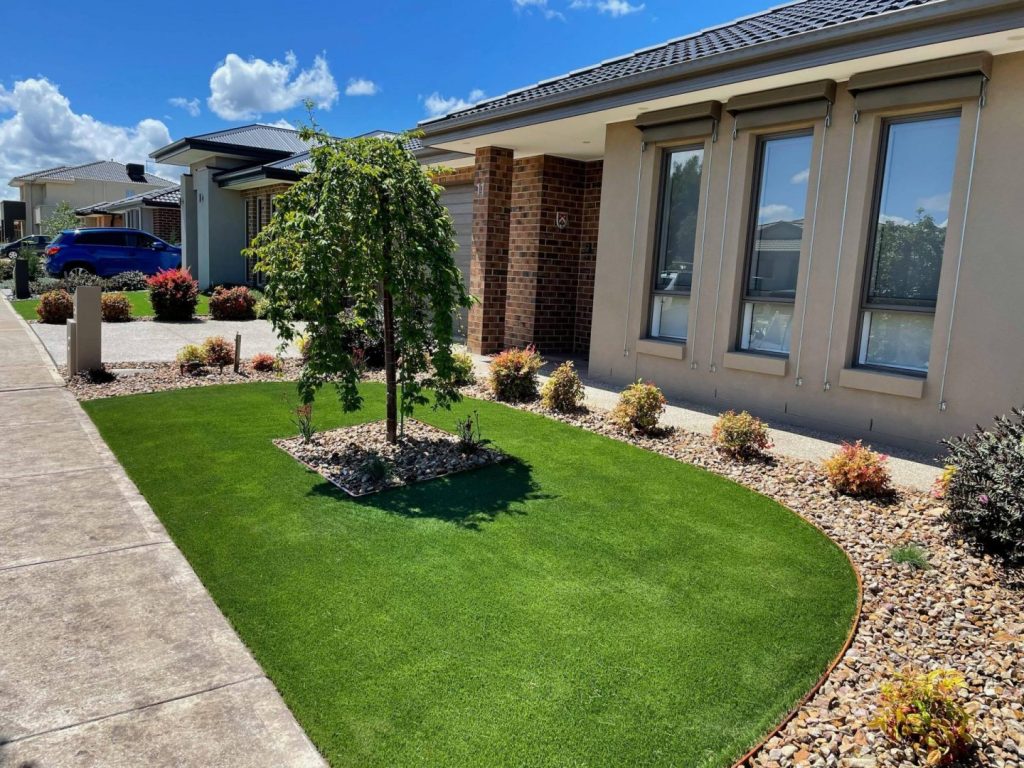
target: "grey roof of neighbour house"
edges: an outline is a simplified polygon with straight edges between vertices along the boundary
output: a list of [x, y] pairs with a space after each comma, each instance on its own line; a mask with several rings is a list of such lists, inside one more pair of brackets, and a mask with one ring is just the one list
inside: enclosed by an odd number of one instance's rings
[[155, 207], [180, 207], [181, 200], [180, 185], [172, 185], [174, 186], [130, 196], [116, 201], [108, 201], [76, 209], [75, 214], [82, 215], [111, 213], [128, 209], [137, 205]]
[[303, 141], [298, 130], [276, 126], [253, 124], [200, 135], [191, 138], [209, 142], [227, 144], [257, 149], [292, 153], [306, 151], [312, 143]]
[[15, 177], [10, 183], [19, 182], [44, 183], [49, 181], [60, 182], [72, 182], [79, 179], [105, 181], [119, 183], [142, 183], [159, 186], [171, 186], [175, 183], [146, 172], [141, 178], [130, 176], [126, 165], [115, 161], [97, 161], [73, 166], [60, 166]]
[[495, 112], [578, 92], [581, 97], [590, 89], [727, 53], [863, 20], [920, 6], [942, 3], [949, 0], [800, 0], [715, 27], [507, 93], [439, 117], [421, 121], [420, 125], [431, 125], [443, 121]]

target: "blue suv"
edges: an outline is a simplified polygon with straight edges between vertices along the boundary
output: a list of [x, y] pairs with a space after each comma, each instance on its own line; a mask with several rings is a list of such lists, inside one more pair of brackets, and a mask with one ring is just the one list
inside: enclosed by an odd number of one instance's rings
[[52, 276], [63, 276], [86, 273], [106, 277], [129, 271], [138, 271], [151, 275], [165, 269], [179, 268], [182, 262], [182, 250], [141, 230], [121, 228], [84, 228], [62, 232], [45, 250], [47, 260], [46, 269]]

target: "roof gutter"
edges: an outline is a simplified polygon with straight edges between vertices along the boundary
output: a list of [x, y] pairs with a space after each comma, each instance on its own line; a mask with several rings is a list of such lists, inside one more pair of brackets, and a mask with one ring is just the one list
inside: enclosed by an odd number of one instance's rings
[[947, 0], [937, 3], [889, 13], [699, 59], [500, 108], [423, 122], [419, 126], [425, 140], [437, 144], [584, 114], [658, 98], [698, 91], [713, 87], [920, 46], [998, 32], [1024, 26], [1024, 4], [1019, 0]]
[[235, 144], [216, 142], [200, 139], [186, 137], [150, 153], [149, 158], [162, 163], [165, 159], [184, 151], [194, 150], [207, 151], [221, 155], [251, 158], [255, 160], [278, 160], [293, 155], [290, 151], [253, 148]]

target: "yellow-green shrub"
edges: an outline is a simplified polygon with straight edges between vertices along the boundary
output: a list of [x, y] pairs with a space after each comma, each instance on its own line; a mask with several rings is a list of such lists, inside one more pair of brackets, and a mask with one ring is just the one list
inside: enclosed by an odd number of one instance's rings
[[631, 429], [643, 433], [650, 433], [657, 428], [659, 419], [665, 408], [666, 400], [660, 389], [652, 383], [639, 380], [626, 388], [620, 395], [619, 400], [611, 414], [612, 421], [623, 429]]
[[772, 447], [767, 428], [764, 422], [745, 411], [739, 413], [729, 410], [719, 416], [712, 429], [711, 437], [718, 450], [734, 458], [745, 459], [761, 454]]
[[43, 293], [36, 308], [36, 312], [41, 322], [49, 324], [64, 324], [73, 317], [73, 300], [71, 296], [66, 290], [60, 289]]
[[584, 388], [572, 361], [566, 361], [555, 370], [541, 389], [541, 400], [544, 407], [551, 410], [564, 413], [569, 413], [579, 410], [584, 398]]
[[525, 348], [513, 348], [505, 350], [493, 358], [490, 367], [490, 385], [497, 400], [512, 402], [528, 401], [537, 398], [537, 375], [544, 362], [532, 345]]

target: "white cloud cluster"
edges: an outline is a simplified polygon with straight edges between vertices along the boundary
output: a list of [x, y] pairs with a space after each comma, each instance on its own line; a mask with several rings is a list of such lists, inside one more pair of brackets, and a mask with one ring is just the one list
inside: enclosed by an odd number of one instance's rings
[[196, 117], [201, 113], [200, 100], [197, 98], [188, 99], [184, 97], [174, 97], [167, 100], [170, 105], [183, 110], [188, 113], [191, 117]]
[[363, 78], [351, 78], [348, 82], [345, 91], [345, 96], [371, 96], [376, 95], [379, 91], [379, 87], [374, 81]]
[[467, 108], [482, 100], [485, 95], [483, 90], [475, 89], [469, 93], [467, 100], [459, 97], [445, 97], [436, 91], [423, 99], [428, 116], [436, 117]]
[[542, 14], [546, 19], [556, 19], [565, 20], [564, 14], [556, 10], [549, 7], [548, 0], [513, 0], [513, 3], [517, 10], [535, 10]]
[[229, 53], [212, 74], [210, 80], [210, 95], [207, 100], [208, 107], [218, 116], [227, 120], [252, 120], [265, 113], [276, 113], [291, 109], [309, 98], [320, 109], [330, 109], [339, 97], [339, 90], [324, 55], [318, 55], [309, 69], [298, 70], [298, 60], [293, 52], [288, 52], [283, 62], [275, 59], [269, 62], [259, 58], [243, 59], [235, 53]]
[[[150, 152], [171, 142], [171, 136], [166, 125], [159, 120], [147, 118], [140, 121], [134, 126], [122, 126], [105, 123], [86, 114], [75, 113], [57, 85], [44, 78], [30, 78], [15, 82], [10, 91], [0, 84], [0, 196], [17, 197], [16, 190], [6, 187], [6, 183], [15, 176], [56, 166], [80, 164], [103, 159], [114, 159], [120, 162], [145, 163]], [[177, 168], [150, 165], [150, 169], [170, 179], [176, 178]]]
[[[578, 10], [595, 9], [600, 13], [616, 18], [643, 11], [645, 7], [644, 3], [634, 4], [624, 0], [571, 0], [568, 6], [568, 10]], [[542, 14], [545, 18], [566, 20], [565, 14], [549, 5], [549, 0], [513, 0], [514, 7], [519, 11], [529, 11], [534, 10]]]

